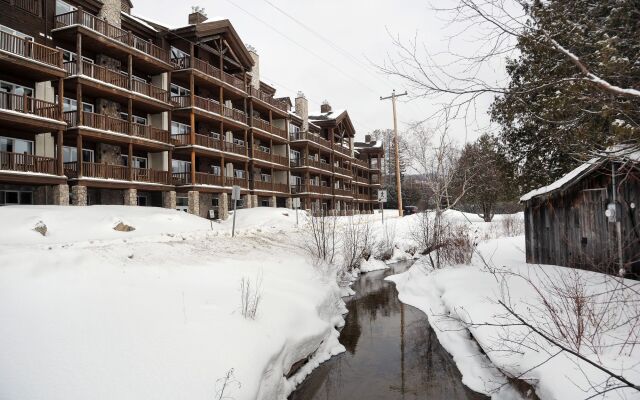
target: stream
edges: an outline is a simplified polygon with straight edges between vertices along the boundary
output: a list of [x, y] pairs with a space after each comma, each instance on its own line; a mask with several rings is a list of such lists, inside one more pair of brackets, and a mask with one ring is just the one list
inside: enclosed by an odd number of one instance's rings
[[460, 374], [452, 358], [440, 344], [424, 313], [400, 302], [394, 284], [383, 279], [387, 276], [400, 273], [411, 267], [411, 261], [393, 264], [389, 269], [362, 274], [352, 287], [357, 293], [346, 300], [348, 311], [345, 325], [340, 334], [340, 341], [347, 351], [328, 360], [313, 371], [288, 399], [293, 400], [329, 399], [334, 400], [353, 399], [486, 399], [487, 397], [472, 391], [463, 385]]

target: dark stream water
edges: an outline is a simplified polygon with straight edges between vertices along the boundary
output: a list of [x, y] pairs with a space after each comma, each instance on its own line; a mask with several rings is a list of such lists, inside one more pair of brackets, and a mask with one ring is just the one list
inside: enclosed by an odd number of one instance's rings
[[328, 399], [334, 400], [347, 399], [351, 400], [362, 399], [487, 399], [462, 385], [460, 374], [451, 356], [442, 348], [424, 313], [399, 301], [394, 284], [384, 281], [384, 277], [402, 272], [409, 267], [411, 263], [398, 263], [390, 269], [363, 274], [353, 287], [357, 293], [346, 302], [349, 312], [346, 316], [346, 323], [340, 335], [340, 341], [347, 351], [329, 360], [314, 370], [288, 399], [293, 400]]

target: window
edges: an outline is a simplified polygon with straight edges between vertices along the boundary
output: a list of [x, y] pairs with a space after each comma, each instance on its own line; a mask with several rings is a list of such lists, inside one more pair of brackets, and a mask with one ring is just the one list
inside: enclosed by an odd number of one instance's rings
[[55, 11], [56, 15], [59, 15], [71, 12], [76, 10], [77, 8], [61, 0], [56, 0], [56, 7]]
[[221, 174], [221, 167], [218, 165], [211, 164], [210, 167], [211, 174], [215, 175], [216, 176], [220, 176]]
[[[147, 118], [134, 115], [132, 117], [132, 122], [142, 125], [147, 125]], [[120, 114], [122, 119], [124, 120], [128, 120], [128, 113], [121, 112]]]
[[244, 146], [244, 141], [240, 139], [235, 139], [234, 137], [233, 142], [233, 143], [239, 146]]
[[265, 174], [260, 174], [260, 181], [263, 182], [271, 182], [271, 175]]
[[174, 121], [172, 121], [171, 124], [171, 134], [174, 135], [182, 134], [186, 134], [190, 133], [190, 125], [189, 125]]
[[241, 178], [243, 179], [245, 175], [245, 171], [243, 170], [234, 169], [234, 177], [237, 178]]
[[0, 191], [0, 206], [5, 205], [31, 204], [33, 204], [33, 195], [31, 191], [19, 191]]
[[5, 81], [0, 81], [0, 92], [4, 92], [22, 96], [23, 95], [32, 97], [34, 94], [33, 88], [23, 86], [15, 84]]
[[33, 41], [33, 37], [25, 34], [21, 32], [3, 25], [0, 25], [0, 31], [3, 32], [8, 33], [12, 35], [28, 41]]
[[[60, 47], [56, 48], [61, 51], [63, 55], [63, 62], [73, 62], [77, 60], [77, 53], [70, 51]], [[84, 56], [83, 55], [82, 60], [88, 63], [93, 64], [94, 62], [92, 59]]]
[[[66, 98], [67, 97], [63, 98], [63, 110], [64, 112], [71, 111], [76, 111], [77, 109], [77, 101], [76, 99]], [[83, 102], [83, 111], [85, 112], [89, 112], [93, 113], [94, 111], [94, 105], [90, 103]], [[56, 102], [57, 100], [57, 95], [56, 97]]]
[[171, 96], [186, 96], [190, 95], [190, 90], [180, 86], [173, 84], [171, 84]]
[[302, 185], [302, 177], [298, 176], [292, 176], [294, 175], [290, 176], [290, 180], [292, 184], [293, 185], [298, 186]]
[[260, 145], [259, 148], [262, 152], [269, 153], [270, 153], [270, 148], [262, 145]]
[[300, 128], [301, 127], [291, 124], [289, 124], [289, 133], [293, 136], [291, 137], [299, 138]]
[[[132, 156], [132, 167], [135, 168], [143, 169], [147, 169], [147, 158], [144, 157]], [[128, 166], [128, 155], [122, 155], [123, 163], [124, 166]]]
[[147, 199], [146, 195], [137, 195], [137, 205], [140, 206], [147, 206]]
[[179, 160], [172, 160], [172, 169], [173, 173], [189, 173], [191, 170], [191, 162], [187, 161]]
[[5, 152], [11, 153], [28, 154], [33, 154], [34, 146], [34, 142], [26, 140], [3, 137], [0, 136], [0, 151]]
[[[77, 158], [77, 148], [73, 147], [64, 146], [63, 151], [63, 160], [66, 164], [66, 162], [74, 162], [78, 161]], [[81, 161], [94, 163], [94, 151], [89, 149], [83, 149], [83, 160]]]
[[175, 61], [175, 60], [180, 59], [189, 58], [189, 54], [188, 53], [177, 48], [173, 46], [171, 46], [171, 59]]
[[176, 199], [176, 210], [181, 211], [187, 212], [188, 210], [188, 197], [184, 196], [177, 196]]
[[300, 152], [296, 150], [291, 150], [290, 152], [290, 156], [291, 160], [296, 160], [296, 161], [300, 159]]

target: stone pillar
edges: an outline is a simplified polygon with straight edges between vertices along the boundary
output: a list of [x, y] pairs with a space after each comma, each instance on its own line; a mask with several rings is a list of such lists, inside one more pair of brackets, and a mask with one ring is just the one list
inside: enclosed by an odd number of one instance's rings
[[125, 189], [124, 192], [124, 205], [129, 206], [136, 206], [137, 204], [137, 189]]
[[293, 199], [289, 197], [290, 198], [286, 198], [286, 208], [291, 209], [293, 209]]
[[256, 195], [251, 195], [252, 202], [252, 206], [254, 207], [258, 207], [258, 196]]
[[71, 196], [72, 204], [78, 206], [86, 206], [87, 204], [87, 188], [88, 187], [84, 186], [77, 185], [72, 187], [72, 192]]
[[195, 215], [200, 215], [199, 198], [199, 192], [197, 191], [188, 191], [188, 212]]
[[274, 208], [277, 207], [277, 200], [276, 196], [271, 196], [270, 202], [270, 206]]
[[53, 205], [68, 206], [69, 204], [69, 186], [66, 184], [60, 184], [53, 187]]
[[243, 200], [243, 207], [246, 208], [253, 208], [253, 200], [251, 195], [247, 194], [242, 196]]
[[229, 215], [229, 205], [228, 194], [226, 193], [221, 193], [219, 196], [219, 203], [218, 201], [219, 207], [218, 213], [220, 220], [224, 220], [228, 219]]
[[174, 191], [165, 191], [167, 192], [163, 192], [162, 197], [163, 195], [163, 207], [166, 208], [171, 209], [175, 209], [176, 207], [176, 192]]

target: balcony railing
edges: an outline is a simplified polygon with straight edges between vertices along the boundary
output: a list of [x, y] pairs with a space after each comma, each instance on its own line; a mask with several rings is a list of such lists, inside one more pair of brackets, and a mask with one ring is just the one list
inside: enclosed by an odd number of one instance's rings
[[37, 16], [40, 16], [41, 8], [41, 1], [37, 0], [14, 0], [15, 2], [15, 6]]
[[[195, 185], [224, 186], [224, 178], [223, 176], [200, 172], [196, 172], [195, 177]], [[183, 172], [179, 173], [172, 173], [173, 183], [176, 185], [192, 185], [191, 176], [191, 172]]]
[[172, 96], [171, 101], [176, 107], [181, 108], [194, 107], [202, 109], [206, 111], [225, 116], [227, 118], [246, 124], [247, 122], [247, 116], [243, 111], [222, 105], [216, 100], [198, 96], [194, 96], [194, 105], [191, 104], [191, 98], [190, 94], [185, 96]]
[[22, 172], [38, 173], [49, 174], [53, 175], [57, 174], [56, 169], [56, 159], [52, 158], [37, 156], [21, 153], [0, 152], [0, 170], [6, 170]]
[[331, 148], [331, 143], [327, 140], [317, 135], [313, 134], [309, 132], [299, 132], [295, 133], [290, 133], [290, 141], [303, 140], [308, 140], [329, 148]]
[[311, 167], [324, 170], [330, 172], [332, 172], [331, 164], [308, 159], [298, 158], [300, 159], [290, 159], [290, 167]]
[[7, 52], [26, 58], [52, 66], [62, 68], [62, 56], [60, 50], [48, 47], [29, 40], [26, 40], [17, 36], [4, 32], [0, 32], [0, 49]]
[[277, 127], [271, 124], [267, 121], [253, 116], [253, 127], [257, 128], [262, 130], [273, 134], [282, 138], [287, 139], [288, 137], [286, 130]]
[[288, 160], [286, 156], [282, 156], [273, 154], [272, 153], [263, 151], [256, 147], [253, 154], [254, 158], [282, 165], [288, 165]]
[[79, 9], [67, 13], [56, 15], [55, 20], [55, 27], [60, 28], [75, 25], [80, 25], [125, 45], [166, 63], [170, 62], [169, 52], [162, 48], [125, 30], [115, 26], [83, 10]]
[[367, 184], [365, 183], [369, 183], [369, 179], [365, 177], [357, 176], [355, 177], [357, 182]]
[[348, 176], [352, 176], [352, 171], [349, 169], [337, 166], [334, 166], [334, 172], [337, 173]]
[[250, 90], [250, 95], [279, 109], [283, 111], [287, 111], [287, 106], [286, 102], [279, 100], [274, 99], [272, 96], [261, 90], [251, 87]]
[[337, 188], [333, 190], [335, 195], [350, 197], [353, 196], [353, 192], [351, 190], [347, 189], [340, 189]]
[[170, 136], [168, 131], [150, 126], [134, 123], [130, 123], [126, 120], [105, 115], [82, 111], [83, 122], [78, 121], [78, 111], [69, 111], [64, 113], [64, 119], [67, 123], [69, 127], [73, 127], [84, 126], [105, 131], [109, 131], [147, 139], [165, 143], [170, 143]]
[[254, 188], [254, 190], [258, 190], [271, 191], [273, 190], [273, 185], [275, 185], [271, 182], [267, 182], [259, 180], [254, 180], [253, 184]]
[[59, 107], [57, 104], [37, 99], [32, 97], [4, 92], [0, 92], [0, 109], [15, 111], [26, 114], [31, 114], [37, 116], [56, 120], [59, 119]]
[[100, 179], [130, 181], [150, 183], [171, 184], [168, 171], [163, 171], [131, 167], [131, 176], [129, 166], [112, 164], [87, 162], [82, 162], [82, 176], [78, 170], [78, 161], [74, 162], [68, 162], [64, 163], [65, 174], [70, 178], [77, 178], [84, 177]]
[[246, 91], [245, 84], [243, 80], [235, 76], [225, 72], [203, 60], [194, 57], [186, 56], [184, 57], [176, 58], [172, 58], [172, 62], [176, 69], [184, 69], [193, 68], [205, 74], [230, 85], [244, 92]]
[[355, 164], [355, 165], [365, 169], [368, 168], [366, 161], [355, 159], [351, 161]]
[[342, 154], [350, 157], [351, 156], [351, 152], [349, 148], [345, 147], [340, 144], [336, 144], [333, 148]]

